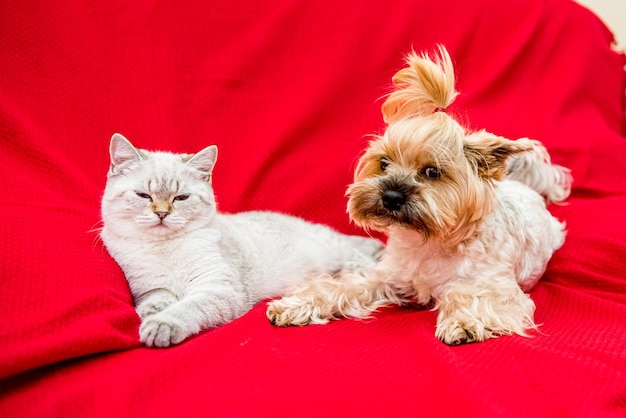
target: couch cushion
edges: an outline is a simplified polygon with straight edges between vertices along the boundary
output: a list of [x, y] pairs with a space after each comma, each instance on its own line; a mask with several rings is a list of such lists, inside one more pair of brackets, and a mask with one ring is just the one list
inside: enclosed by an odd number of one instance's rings
[[[209, 404], [216, 414], [275, 409], [321, 411], [328, 405], [349, 416], [358, 391], [364, 412], [403, 412], [419, 393], [421, 412], [467, 412], [469, 406], [498, 415], [506, 411], [592, 415], [620, 407], [626, 375], [623, 359], [626, 341], [623, 281], [626, 226], [621, 218], [626, 192], [626, 142], [621, 131], [624, 123], [624, 76], [622, 56], [611, 49], [611, 34], [595, 16], [569, 0], [433, 2], [415, 1], [358, 2], [273, 2], [271, 7], [259, 1], [174, 3], [109, 1], [51, 2], [26, 0], [2, 3], [0, 41], [0, 187], [4, 212], [0, 222], [1, 319], [0, 378], [21, 375], [4, 381], [0, 412], [22, 411], [26, 415], [96, 415], [91, 406], [117, 398], [116, 410], [160, 414], [195, 396], [183, 409], [189, 415]], [[544, 142], [557, 162], [571, 167], [575, 180], [571, 205], [552, 209], [568, 222], [569, 237], [533, 294], [543, 333], [531, 339], [511, 337], [451, 350], [434, 339], [434, 313], [390, 308], [372, 323], [341, 320], [326, 327], [280, 330], [268, 326], [261, 304], [242, 319], [166, 351], [138, 350], [137, 320], [123, 275], [97, 239], [99, 204], [108, 165], [107, 144], [113, 132], [121, 132], [141, 148], [192, 152], [215, 142], [220, 148], [214, 183], [222, 210], [273, 209], [326, 223], [344, 232], [363, 233], [347, 222], [344, 193], [368, 134], [383, 132], [379, 105], [407, 51], [434, 48], [438, 42], [446, 45], [456, 63], [460, 96], [451, 110], [469, 126], [511, 137], [531, 136]], [[287, 387], [277, 396], [276, 379]], [[93, 358], [86, 355], [125, 350]]]

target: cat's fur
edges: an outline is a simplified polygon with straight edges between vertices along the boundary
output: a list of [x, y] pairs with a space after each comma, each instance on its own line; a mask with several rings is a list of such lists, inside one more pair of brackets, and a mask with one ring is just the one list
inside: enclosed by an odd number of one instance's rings
[[217, 156], [217, 146], [210, 146], [194, 155], [138, 150], [122, 135], [114, 134], [110, 144], [111, 164], [102, 203], [103, 226], [101, 237], [107, 249], [125, 273], [141, 320], [140, 340], [148, 346], [166, 347], [178, 343], [202, 330], [220, 326], [241, 316], [263, 299], [283, 295], [289, 285], [315, 276], [338, 273], [343, 270], [364, 269], [374, 264], [382, 250], [382, 244], [374, 239], [341, 234], [323, 225], [309, 223], [296, 217], [270, 212], [247, 212], [229, 215], [218, 213], [211, 183], [212, 172]]

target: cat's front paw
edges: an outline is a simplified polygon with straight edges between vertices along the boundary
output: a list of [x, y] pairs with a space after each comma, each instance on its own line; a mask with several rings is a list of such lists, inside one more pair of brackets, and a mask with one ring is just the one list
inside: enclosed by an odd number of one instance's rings
[[168, 291], [157, 291], [150, 294], [149, 297], [145, 298], [137, 305], [136, 310], [137, 313], [142, 320], [146, 319], [146, 317], [156, 314], [160, 312], [177, 301], [177, 298], [173, 294]]
[[182, 325], [174, 318], [162, 315], [153, 315], [142, 321], [139, 332], [141, 342], [150, 347], [156, 347], [163, 348], [180, 343], [186, 339], [189, 335], [184, 329]]
[[157, 301], [151, 301], [137, 306], [136, 311], [139, 316], [142, 320], [152, 315], [156, 314], [160, 312], [170, 305], [170, 301], [159, 300]]

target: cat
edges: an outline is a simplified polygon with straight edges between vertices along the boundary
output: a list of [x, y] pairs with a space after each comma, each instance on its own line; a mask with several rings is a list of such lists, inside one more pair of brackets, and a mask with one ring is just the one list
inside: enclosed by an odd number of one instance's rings
[[141, 321], [139, 332], [140, 341], [150, 347], [166, 347], [177, 344], [200, 331], [221, 326], [241, 316], [262, 300], [283, 295], [291, 284], [317, 276], [366, 269], [375, 264], [382, 252], [383, 244], [376, 239], [342, 234], [322, 225], [310, 223], [294, 216], [264, 211], [223, 214], [218, 211], [212, 186], [212, 172], [217, 159], [217, 146], [212, 145], [193, 155], [148, 151], [136, 148], [121, 134], [113, 134], [110, 144], [111, 162], [101, 206], [103, 225], [100, 235], [105, 246], [125, 274]]

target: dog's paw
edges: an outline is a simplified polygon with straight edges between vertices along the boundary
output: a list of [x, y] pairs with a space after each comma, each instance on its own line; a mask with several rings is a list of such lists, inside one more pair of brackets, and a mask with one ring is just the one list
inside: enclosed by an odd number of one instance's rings
[[437, 322], [436, 335], [442, 342], [451, 345], [456, 345], [464, 343], [480, 342], [503, 335], [517, 334], [523, 336], [528, 336], [527, 329], [536, 329], [533, 317], [535, 305], [528, 295], [522, 292], [517, 283], [502, 282], [494, 289], [474, 288], [456, 284], [454, 288], [455, 292], [448, 292], [445, 296], [444, 301], [439, 301], [436, 306], [439, 311]]
[[523, 336], [528, 336], [527, 329], [537, 329], [531, 317], [535, 307], [530, 298], [526, 298], [527, 304], [523, 308], [515, 309], [511, 306], [504, 308], [497, 308], [498, 305], [492, 305], [489, 309], [479, 310], [471, 314], [466, 310], [461, 310], [447, 314], [440, 313], [435, 334], [438, 339], [449, 345], [457, 345], [465, 343], [480, 342], [502, 335], [508, 335], [517, 334]]
[[329, 318], [324, 318], [319, 315], [319, 311], [311, 305], [307, 303], [303, 304], [294, 304], [289, 302], [289, 298], [282, 298], [284, 299], [275, 300], [268, 303], [268, 307], [266, 311], [266, 315], [272, 325], [281, 327], [292, 326], [302, 326], [312, 324], [325, 324], [329, 322]]
[[493, 333], [481, 324], [475, 322], [472, 324], [462, 323], [458, 321], [443, 321], [438, 324], [435, 335], [438, 339], [446, 344], [454, 346], [467, 343], [480, 342], [492, 337]]
[[149, 317], [142, 322], [140, 328], [140, 341], [149, 347], [156, 347], [163, 348], [180, 343], [185, 340], [188, 336], [183, 327], [176, 319], [165, 315], [157, 314]]

